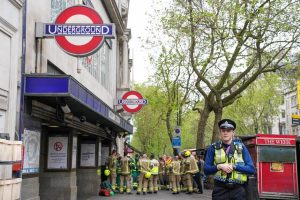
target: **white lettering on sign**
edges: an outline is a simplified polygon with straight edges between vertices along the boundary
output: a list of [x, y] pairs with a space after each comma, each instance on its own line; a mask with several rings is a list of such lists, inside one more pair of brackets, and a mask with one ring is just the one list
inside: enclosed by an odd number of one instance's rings
[[146, 99], [120, 99], [119, 101], [118, 99], [118, 104], [121, 105], [144, 105], [148, 103]]
[[281, 145], [291, 145], [291, 140], [277, 139], [264, 139], [265, 144]]
[[75, 24], [67, 24], [63, 25], [57, 24], [46, 24], [45, 27], [45, 34], [49, 36], [66, 35], [85, 35], [83, 36], [90, 35], [101, 36], [106, 35], [104, 36], [109, 36], [113, 34], [113, 26], [110, 24], [94, 24], [90, 25], [86, 24], [85, 25]]

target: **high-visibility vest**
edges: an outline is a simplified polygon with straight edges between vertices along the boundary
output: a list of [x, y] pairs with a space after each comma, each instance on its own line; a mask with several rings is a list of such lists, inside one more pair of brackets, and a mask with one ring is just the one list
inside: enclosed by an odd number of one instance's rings
[[139, 162], [135, 159], [132, 159], [130, 164], [131, 168], [132, 173], [133, 172], [137, 172], [138, 171], [137, 166], [137, 162]]
[[151, 162], [151, 172], [150, 170], [151, 174], [156, 175], [158, 175], [159, 171], [159, 163], [156, 159], [152, 159]]
[[[229, 182], [242, 184], [246, 182], [247, 182], [247, 175], [243, 173], [233, 170], [231, 174], [227, 179], [227, 174], [223, 172], [221, 171], [223, 170], [218, 170], [216, 174], [215, 172], [214, 179], [215, 179], [219, 181], [224, 182], [226, 181], [226, 178], [228, 181]], [[215, 165], [222, 164], [228, 164], [229, 162], [228, 157], [226, 154], [226, 153], [222, 147], [220, 148], [216, 148], [215, 146], [215, 152], [214, 161]], [[230, 162], [231, 163], [235, 165], [237, 164], [242, 165], [246, 164], [245, 163], [243, 159], [242, 151], [241, 150], [242, 145], [241, 143], [237, 143], [234, 145], [239, 147], [235, 147], [234, 153]], [[239, 151], [236, 150], [239, 149]]]

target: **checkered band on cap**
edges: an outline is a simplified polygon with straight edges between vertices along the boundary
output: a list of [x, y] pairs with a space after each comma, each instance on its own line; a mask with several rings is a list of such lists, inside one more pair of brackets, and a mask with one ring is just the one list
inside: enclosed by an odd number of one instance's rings
[[230, 123], [227, 121], [226, 121], [220, 125], [220, 128], [233, 129], [234, 129], [234, 125]]

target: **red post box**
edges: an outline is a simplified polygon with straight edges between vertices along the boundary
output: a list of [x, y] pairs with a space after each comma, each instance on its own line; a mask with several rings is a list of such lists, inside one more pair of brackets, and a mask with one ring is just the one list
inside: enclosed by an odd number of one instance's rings
[[256, 165], [257, 171], [257, 180], [258, 192], [259, 198], [268, 199], [298, 199], [299, 194], [298, 187], [297, 163], [296, 148], [296, 135], [284, 135], [262, 134], [257, 134], [255, 137], [247, 138], [244, 142], [246, 146], [248, 146], [251, 155]]

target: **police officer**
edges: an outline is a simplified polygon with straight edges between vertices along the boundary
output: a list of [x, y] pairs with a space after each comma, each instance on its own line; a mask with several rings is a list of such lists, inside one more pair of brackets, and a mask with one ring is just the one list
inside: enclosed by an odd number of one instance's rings
[[220, 140], [214, 143], [208, 148], [205, 160], [204, 171], [206, 175], [214, 174], [214, 187], [212, 195], [212, 200], [246, 200], [245, 185], [247, 181], [247, 175], [254, 174], [255, 171], [253, 163], [249, 153], [247, 149], [244, 145], [240, 140], [233, 139], [234, 135], [234, 131], [236, 128], [236, 123], [232, 120], [228, 119], [224, 119], [218, 122], [219, 130]]
[[194, 157], [196, 158], [199, 171], [200, 172], [198, 172], [193, 176], [194, 182], [195, 182], [197, 186], [196, 191], [197, 193], [202, 194], [203, 192], [203, 183], [202, 179], [204, 172], [204, 161], [199, 157], [201, 156], [197, 155]]

